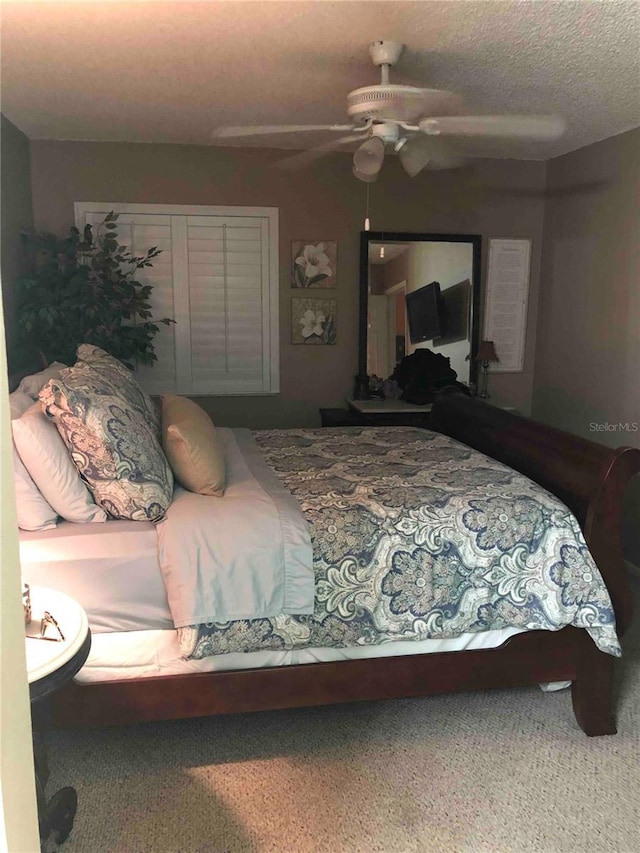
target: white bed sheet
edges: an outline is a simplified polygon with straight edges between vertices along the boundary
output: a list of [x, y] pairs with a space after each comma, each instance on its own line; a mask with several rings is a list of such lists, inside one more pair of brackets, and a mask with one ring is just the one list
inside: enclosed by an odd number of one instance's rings
[[111, 520], [104, 523], [77, 524], [63, 521], [54, 529], [31, 533], [20, 530], [20, 557], [23, 580], [31, 584], [55, 588], [81, 602], [86, 612], [92, 633], [174, 629], [157, 555], [157, 537], [155, 527], [151, 522]]
[[[522, 631], [518, 629], [472, 633], [450, 640], [401, 641], [382, 645], [343, 649], [325, 648], [228, 654], [187, 661], [181, 659], [177, 633], [174, 629], [157, 557], [156, 529], [151, 523], [112, 520], [102, 524], [76, 524], [61, 521], [55, 529], [33, 533], [20, 531], [20, 555], [24, 580], [35, 585], [51, 586], [84, 603], [92, 633], [92, 647], [88, 660], [75, 679], [81, 683], [92, 683], [157, 676], [246, 669], [427, 653], [495, 648]], [[549, 686], [555, 690], [565, 684]]]
[[187, 661], [181, 658], [177, 633], [174, 628], [158, 561], [156, 530], [152, 523], [113, 520], [102, 524], [76, 524], [61, 521], [56, 529], [34, 533], [20, 532], [20, 550], [23, 578], [34, 585], [52, 586], [83, 603], [92, 633], [92, 646], [88, 661], [75, 678], [82, 684], [157, 676], [245, 669], [426, 653], [494, 648], [521, 631], [516, 629], [470, 633], [448, 640], [405, 641], [353, 648], [316, 648], [287, 651], [264, 651], [249, 653], [234, 653]]
[[464, 634], [454, 639], [392, 642], [381, 645], [345, 648], [314, 648], [289, 651], [263, 651], [247, 653], [232, 653], [212, 656], [199, 660], [181, 660], [177, 632], [165, 630], [134, 631], [115, 634], [99, 634], [93, 637], [91, 652], [85, 665], [75, 677], [79, 683], [90, 683], [158, 676], [259, 668], [334, 661], [398, 656], [403, 655], [496, 648], [516, 634], [523, 633], [522, 629], [511, 628], [507, 629]]

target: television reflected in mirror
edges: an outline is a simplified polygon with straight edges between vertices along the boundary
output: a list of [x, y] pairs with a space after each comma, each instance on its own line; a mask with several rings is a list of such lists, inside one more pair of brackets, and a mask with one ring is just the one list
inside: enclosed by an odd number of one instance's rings
[[408, 325], [409, 340], [413, 344], [433, 340], [441, 337], [443, 326], [441, 303], [440, 286], [439, 282], [434, 281], [412, 292], [405, 294], [406, 314]]
[[476, 355], [479, 339], [480, 266], [481, 238], [476, 235], [460, 235], [371, 232], [361, 233], [360, 304], [360, 339], [359, 374], [388, 378], [405, 355], [410, 355], [419, 348], [428, 348], [448, 359], [460, 382], [474, 387], [477, 375]]
[[452, 286], [441, 292], [440, 302], [441, 318], [441, 333], [437, 341], [434, 341], [434, 347], [438, 348], [460, 341], [468, 341], [470, 336], [471, 322], [471, 282], [467, 279]]

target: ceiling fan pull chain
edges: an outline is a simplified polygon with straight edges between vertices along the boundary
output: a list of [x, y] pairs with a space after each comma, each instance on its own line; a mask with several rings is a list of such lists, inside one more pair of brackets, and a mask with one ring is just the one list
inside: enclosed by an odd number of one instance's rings
[[369, 206], [370, 188], [370, 183], [366, 183], [366, 213], [364, 227], [364, 231], [370, 231]]

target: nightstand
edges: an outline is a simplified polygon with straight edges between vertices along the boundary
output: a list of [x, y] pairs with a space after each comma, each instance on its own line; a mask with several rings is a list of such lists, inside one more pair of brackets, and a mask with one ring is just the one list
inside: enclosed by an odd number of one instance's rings
[[343, 408], [320, 408], [320, 414], [322, 427], [333, 427], [356, 426], [360, 426], [362, 421], [353, 413]]
[[428, 427], [432, 404], [417, 405], [401, 400], [374, 399], [364, 400], [359, 400], [347, 399], [350, 412], [358, 418], [361, 425], [374, 426], [405, 426]]
[[[47, 803], [45, 789], [49, 774], [45, 743], [42, 731], [45, 714], [45, 699], [74, 677], [87, 659], [91, 644], [91, 637], [86, 614], [75, 600], [64, 594], [44, 587], [32, 586], [30, 590], [32, 619], [25, 627], [25, 640], [28, 678], [32, 712], [33, 738], [39, 829], [42, 842], [54, 831], [57, 835], [57, 843], [62, 843], [71, 831], [77, 807], [77, 795], [74, 788], [66, 787], [55, 793]], [[54, 618], [44, 625], [46, 639], [41, 638], [44, 613]]]

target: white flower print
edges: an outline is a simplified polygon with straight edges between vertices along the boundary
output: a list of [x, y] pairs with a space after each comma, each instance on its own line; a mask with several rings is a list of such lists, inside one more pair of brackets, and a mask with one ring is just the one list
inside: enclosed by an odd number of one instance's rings
[[309, 280], [320, 276], [325, 277], [329, 277], [333, 274], [330, 265], [329, 259], [325, 251], [325, 244], [321, 242], [316, 245], [310, 244], [305, 246], [303, 253], [295, 259], [295, 264], [299, 266], [303, 269], [305, 278]]
[[306, 339], [313, 335], [322, 336], [324, 329], [324, 325], [327, 319], [324, 313], [321, 311], [316, 312], [310, 309], [308, 309], [303, 315], [299, 322], [302, 326], [302, 337]]

